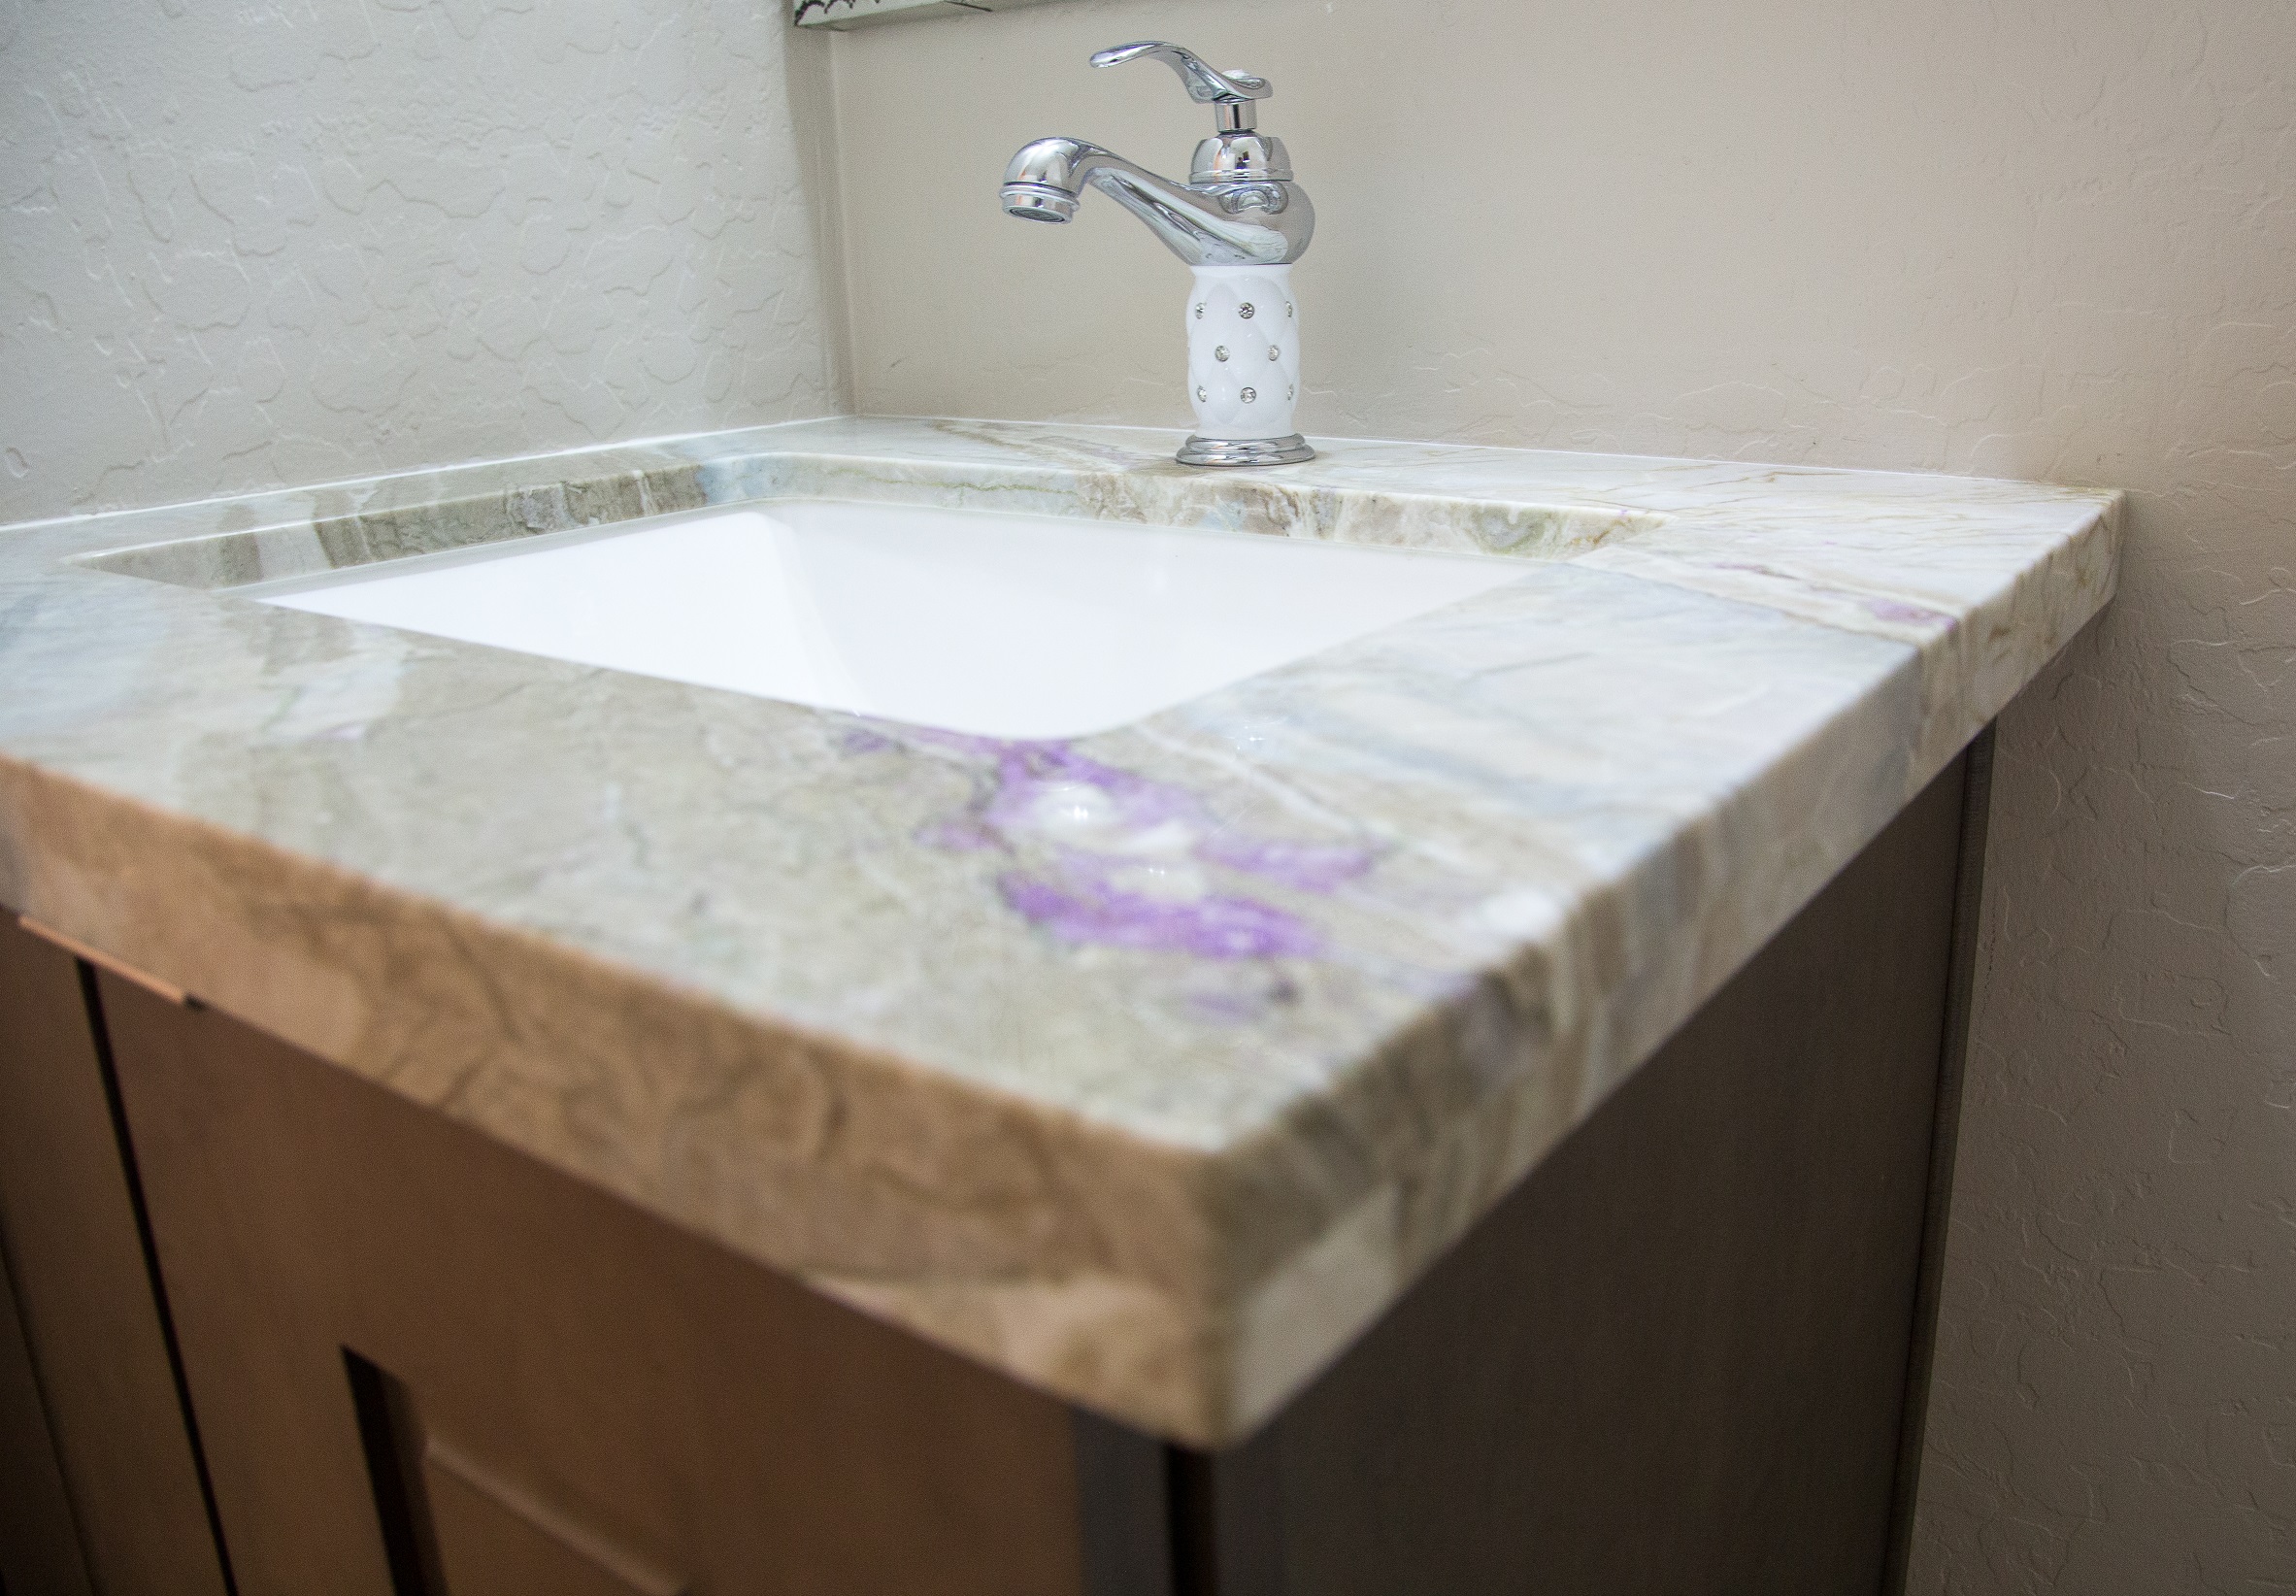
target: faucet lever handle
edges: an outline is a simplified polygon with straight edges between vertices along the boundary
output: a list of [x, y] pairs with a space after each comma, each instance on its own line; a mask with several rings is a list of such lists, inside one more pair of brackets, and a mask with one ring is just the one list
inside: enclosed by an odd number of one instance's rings
[[1090, 57], [1091, 66], [1102, 68], [1145, 58], [1162, 59], [1174, 69], [1195, 101], [1219, 107], [1219, 120], [1222, 131], [1249, 130], [1255, 121], [1249, 103], [1273, 97], [1274, 86], [1266, 77], [1239, 72], [1219, 72], [1188, 50], [1167, 42], [1146, 41], [1101, 50]]

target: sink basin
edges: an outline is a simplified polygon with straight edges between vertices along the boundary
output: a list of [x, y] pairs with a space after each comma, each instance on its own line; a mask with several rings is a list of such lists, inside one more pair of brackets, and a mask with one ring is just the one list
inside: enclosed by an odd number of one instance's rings
[[894, 505], [802, 501], [699, 512], [401, 560], [241, 591], [275, 605], [597, 666], [936, 727], [1007, 738], [1064, 738], [1103, 731], [1521, 577], [1522, 564], [1503, 558], [1359, 548], [1266, 536]]

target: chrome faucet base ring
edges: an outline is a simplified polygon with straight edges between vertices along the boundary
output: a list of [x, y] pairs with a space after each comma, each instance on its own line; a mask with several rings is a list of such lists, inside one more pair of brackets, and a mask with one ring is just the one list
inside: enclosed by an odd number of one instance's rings
[[1243, 440], [1222, 440], [1191, 435], [1175, 457], [1180, 464], [1202, 467], [1251, 467], [1297, 463], [1313, 459], [1316, 453], [1301, 434], [1295, 433], [1284, 437]]

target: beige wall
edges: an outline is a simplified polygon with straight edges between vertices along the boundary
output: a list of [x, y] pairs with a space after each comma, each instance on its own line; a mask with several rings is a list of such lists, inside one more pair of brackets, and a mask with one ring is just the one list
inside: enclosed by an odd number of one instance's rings
[[791, 35], [776, 4], [663, 0], [0, 0], [0, 521], [835, 412], [847, 407], [832, 269], [824, 265], [825, 40]]
[[1931, 0], [1913, 6], [1614, 0], [1096, 0], [1035, 12], [883, 28], [834, 47], [856, 386], [869, 410], [1181, 423], [1181, 266], [1099, 197], [1065, 230], [1006, 220], [994, 202], [1003, 161], [1027, 137], [1074, 132], [1173, 172], [1209, 120], [1161, 68], [1087, 71], [1091, 48], [1165, 36], [1279, 81], [1263, 124], [1286, 139], [1320, 213], [1319, 242], [1301, 266], [1309, 430], [1942, 470], [2123, 486], [2134, 496], [2121, 598], [2004, 718], [1978, 1027], [1913, 1587], [1923, 1592], [2250, 1592], [2296, 1582], [2296, 7], [2283, 0]]

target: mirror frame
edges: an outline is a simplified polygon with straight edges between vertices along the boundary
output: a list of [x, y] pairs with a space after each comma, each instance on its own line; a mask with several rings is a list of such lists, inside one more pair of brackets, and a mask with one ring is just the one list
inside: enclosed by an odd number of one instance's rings
[[792, 17], [796, 25], [845, 31], [881, 23], [1008, 11], [1049, 3], [1053, 0], [792, 0]]

